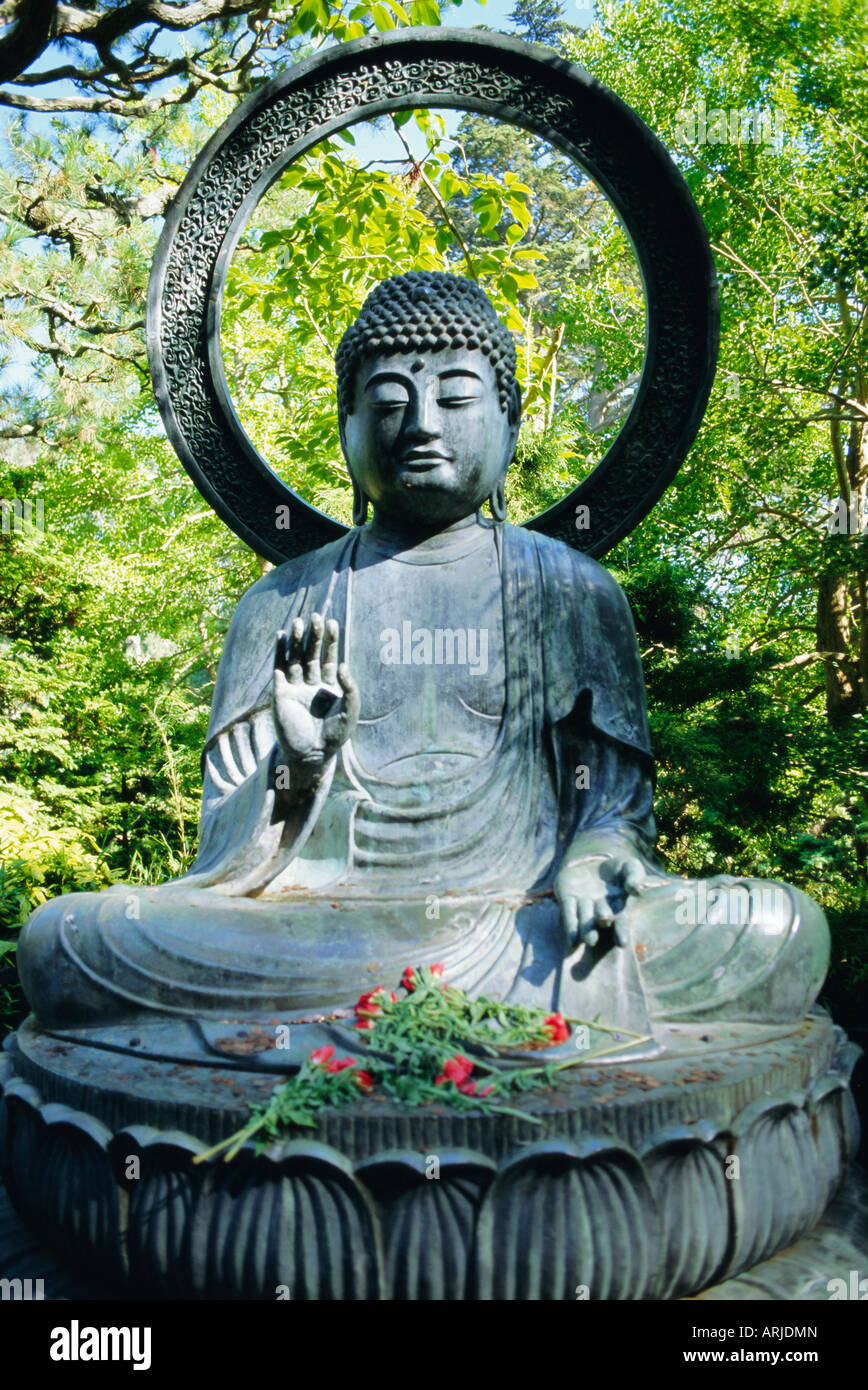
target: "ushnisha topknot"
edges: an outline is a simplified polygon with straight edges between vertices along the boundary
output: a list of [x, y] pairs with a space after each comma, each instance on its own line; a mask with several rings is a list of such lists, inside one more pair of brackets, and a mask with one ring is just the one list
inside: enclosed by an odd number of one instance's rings
[[488, 357], [496, 378], [501, 409], [506, 412], [515, 383], [516, 355], [512, 334], [503, 326], [486, 294], [473, 280], [444, 272], [411, 272], [384, 280], [368, 295], [355, 322], [344, 333], [336, 354], [339, 417], [343, 420], [351, 409], [358, 365], [364, 357], [381, 354], [422, 353], [458, 348], [478, 350]]

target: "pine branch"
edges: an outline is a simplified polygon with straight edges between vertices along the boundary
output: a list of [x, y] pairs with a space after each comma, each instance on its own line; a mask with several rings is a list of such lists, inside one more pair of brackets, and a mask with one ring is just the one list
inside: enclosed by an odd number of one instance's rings
[[[273, 12], [273, 0], [194, 0], [190, 3], [172, 3], [168, 0], [133, 0], [112, 9], [101, 0], [86, 8], [62, 4], [57, 7], [50, 43], [69, 41], [93, 46], [100, 65], [67, 63], [39, 72], [25, 72], [50, 45], [47, 32], [39, 49], [16, 67], [0, 67], [0, 80], [11, 84], [0, 90], [0, 106], [35, 112], [76, 112], [137, 118], [150, 115], [161, 109], [188, 102], [207, 84], [237, 97], [249, 91], [251, 73], [257, 57], [261, 69], [274, 25], [281, 30], [292, 24], [296, 10], [291, 6], [278, 17]], [[219, 27], [206, 32], [205, 44], [180, 58], [151, 54], [151, 46], [161, 32], [189, 33], [208, 25]], [[229, 45], [218, 25], [247, 15], [247, 28]], [[62, 96], [45, 95], [35, 91], [65, 80], [86, 91]], [[187, 76], [190, 80], [181, 88], [155, 94], [154, 87], [171, 77]], [[7, 0], [0, 4], [0, 22], [12, 19], [21, 0]], [[147, 25], [156, 28], [145, 40], [135, 39], [134, 33]], [[114, 45], [133, 44], [133, 55], [118, 53]], [[45, 4], [47, 0], [24, 0], [26, 4]]]
[[0, 22], [13, 23], [12, 32], [0, 38], [0, 81], [5, 81], [16, 76], [32, 64], [44, 51], [49, 41], [57, 0], [12, 0], [0, 7]]

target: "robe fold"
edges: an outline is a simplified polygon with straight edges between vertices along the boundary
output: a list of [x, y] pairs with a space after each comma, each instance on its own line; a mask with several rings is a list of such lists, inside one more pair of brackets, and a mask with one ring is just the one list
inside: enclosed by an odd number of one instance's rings
[[[653, 774], [642, 676], [629, 608], [618, 586], [596, 562], [536, 533], [505, 525], [499, 529], [506, 667], [505, 711], [494, 747], [467, 772], [419, 785], [367, 776], [349, 741], [326, 774], [329, 788], [311, 814], [290, 826], [275, 820], [276, 793], [268, 784], [278, 755], [270, 709], [275, 633], [315, 613], [339, 621], [345, 657], [352, 623], [365, 619], [351, 610], [352, 565], [358, 532], [271, 573], [243, 597], [229, 632], [217, 684], [203, 763], [205, 784], [199, 856], [185, 884], [217, 887], [231, 895], [311, 884], [310, 872], [280, 875], [301, 853], [320, 816], [322, 800], [343, 796], [356, 802], [347, 812], [346, 843], [338, 881], [361, 890], [376, 872], [378, 892], [403, 892], [418, 883], [420, 870], [430, 869], [434, 881], [453, 888], [550, 885], [564, 847], [584, 827], [625, 827], [651, 849], [654, 837], [651, 801]], [[601, 775], [593, 776], [588, 760], [587, 788], [576, 787], [576, 763], [564, 760], [575, 751], [587, 753]], [[604, 772], [606, 747], [630, 770], [621, 780]], [[321, 832], [318, 851], [330, 862]]]

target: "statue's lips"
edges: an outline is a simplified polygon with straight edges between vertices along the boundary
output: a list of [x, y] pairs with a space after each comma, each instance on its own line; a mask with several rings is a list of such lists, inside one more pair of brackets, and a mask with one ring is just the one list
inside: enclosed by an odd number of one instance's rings
[[441, 464], [451, 462], [451, 456], [432, 451], [425, 451], [406, 455], [402, 462], [402, 468], [414, 471], [427, 471], [435, 468]]

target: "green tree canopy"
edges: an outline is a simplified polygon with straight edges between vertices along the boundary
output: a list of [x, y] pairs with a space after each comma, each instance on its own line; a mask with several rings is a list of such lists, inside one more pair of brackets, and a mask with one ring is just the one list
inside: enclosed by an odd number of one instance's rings
[[[721, 278], [721, 366], [703, 428], [672, 488], [609, 562], [632, 602], [643, 654], [660, 775], [657, 810], [666, 863], [683, 873], [744, 872], [789, 879], [820, 898], [834, 924], [837, 957], [851, 989], [868, 978], [864, 941], [868, 883], [868, 736], [866, 258], [866, 14], [854, 0], [817, 10], [801, 0], [631, 0], [601, 5], [590, 28], [574, 29], [543, 0], [520, 1], [512, 19], [583, 66], [637, 109], [680, 164], [708, 227]], [[202, 144], [245, 93], [300, 55], [363, 31], [440, 18], [431, 0], [408, 5], [228, 4], [94, 2], [58, 8], [50, 47], [0, 93], [10, 112], [0, 184], [0, 398], [0, 498], [42, 502], [45, 534], [9, 524], [0, 538], [0, 948], [7, 962], [0, 988], [12, 991], [15, 931], [36, 900], [62, 888], [178, 874], [194, 848], [200, 784], [198, 762], [223, 635], [239, 595], [266, 567], [210, 513], [163, 438], [146, 370], [143, 319], [150, 260], [165, 208]], [[342, 330], [376, 279], [412, 267], [448, 268], [479, 278], [516, 334], [527, 416], [509, 487], [512, 520], [538, 512], [599, 459], [631, 406], [641, 369], [645, 304], [629, 241], [599, 188], [541, 142], [473, 115], [443, 123], [435, 112], [382, 121], [392, 155], [372, 159], [367, 136], [326, 142], [279, 181], [246, 231], [231, 268], [222, 340], [228, 375], [246, 428], [270, 463], [311, 500], [346, 519], [349, 498], [336, 436], [331, 355]]]

